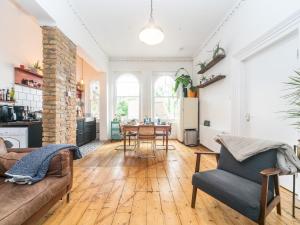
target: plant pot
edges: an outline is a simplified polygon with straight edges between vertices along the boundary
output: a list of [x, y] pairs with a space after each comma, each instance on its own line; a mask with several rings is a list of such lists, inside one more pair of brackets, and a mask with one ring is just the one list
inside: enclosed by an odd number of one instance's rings
[[187, 97], [188, 96], [188, 92], [187, 88], [183, 88], [183, 97]]
[[197, 97], [197, 91], [193, 91], [189, 89], [187, 93], [187, 96], [193, 98]]

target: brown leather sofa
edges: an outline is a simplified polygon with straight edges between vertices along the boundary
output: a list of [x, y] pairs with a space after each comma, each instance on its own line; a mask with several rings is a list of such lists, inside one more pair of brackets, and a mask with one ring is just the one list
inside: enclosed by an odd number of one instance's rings
[[[24, 224], [31, 225], [36, 223], [40, 218], [44, 216], [49, 209], [67, 194], [67, 201], [69, 201], [70, 191], [72, 187], [73, 173], [73, 154], [74, 153], [67, 149], [62, 151], [52, 159], [49, 170], [46, 177], [43, 180], [32, 185], [22, 185], [5, 182], [5, 177], [0, 177], [0, 225], [17, 225]], [[23, 156], [34, 149], [8, 149], [8, 152], [15, 152], [18, 154], [10, 153], [15, 157]], [[11, 158], [5, 161], [10, 163]]]

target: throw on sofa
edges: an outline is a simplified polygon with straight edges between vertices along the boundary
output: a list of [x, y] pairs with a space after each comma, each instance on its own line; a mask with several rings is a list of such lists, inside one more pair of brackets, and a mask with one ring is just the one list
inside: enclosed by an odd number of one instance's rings
[[45, 178], [41, 181], [32, 185], [20, 185], [3, 181], [6, 179], [1, 175], [19, 159], [30, 152], [35, 150], [33, 149], [8, 149], [8, 153], [0, 155], [0, 225], [10, 225], [33, 224], [46, 214], [49, 209], [67, 194], [67, 201], [69, 201], [70, 191], [72, 187], [73, 173], [73, 152], [67, 149], [63, 150], [52, 159], [48, 172]]

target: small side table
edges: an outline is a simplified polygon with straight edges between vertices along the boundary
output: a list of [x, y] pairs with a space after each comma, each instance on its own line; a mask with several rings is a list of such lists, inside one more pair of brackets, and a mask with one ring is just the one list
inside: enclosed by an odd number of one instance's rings
[[[296, 189], [296, 174], [294, 174], [293, 177], [293, 192], [292, 207], [292, 214], [295, 219], [295, 209], [300, 209], [300, 207], [296, 206], [296, 195], [295, 191], [296, 193], [295, 187]], [[296, 155], [298, 156], [298, 149], [296, 145], [294, 145], [294, 150]]]

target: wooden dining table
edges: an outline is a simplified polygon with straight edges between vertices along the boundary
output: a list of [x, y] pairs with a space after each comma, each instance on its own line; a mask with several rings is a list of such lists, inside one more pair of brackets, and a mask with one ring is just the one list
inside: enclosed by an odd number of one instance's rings
[[[144, 127], [144, 124], [131, 125], [129, 124], [124, 124], [120, 126], [123, 132], [123, 136], [124, 152], [125, 155], [126, 151], [126, 134], [129, 132], [138, 132], [139, 126], [143, 125]], [[155, 124], [153, 125], [148, 125], [150, 126], [154, 126], [155, 128], [155, 132], [159, 131], [164, 133], [163, 134], [165, 135], [166, 139], [166, 152], [168, 152], [168, 139], [169, 133], [171, 130], [171, 125], [169, 124], [164, 125], [160, 124]]]

